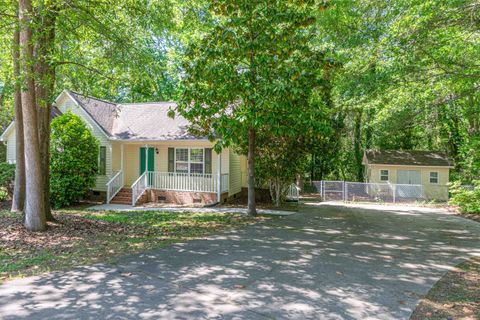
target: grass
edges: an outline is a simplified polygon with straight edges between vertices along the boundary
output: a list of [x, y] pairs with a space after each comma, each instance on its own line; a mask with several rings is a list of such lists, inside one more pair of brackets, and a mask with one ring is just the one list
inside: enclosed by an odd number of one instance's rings
[[7, 211], [0, 211], [0, 281], [14, 277], [34, 275], [50, 271], [72, 268], [76, 266], [103, 262], [114, 263], [122, 255], [131, 254], [162, 247], [172, 243], [186, 241], [199, 238], [231, 228], [242, 226], [256, 222], [259, 218], [253, 219], [241, 214], [217, 213], [176, 213], [157, 211], [123, 212], [97, 212], [87, 211], [81, 208], [69, 210], [61, 210], [54, 213], [59, 223], [49, 223], [48, 231], [39, 233], [30, 233], [25, 231], [22, 225], [20, 217]]
[[473, 258], [457, 266], [455, 270], [450, 271], [439, 280], [420, 303], [411, 316], [411, 320], [456, 319], [480, 319], [480, 258]]

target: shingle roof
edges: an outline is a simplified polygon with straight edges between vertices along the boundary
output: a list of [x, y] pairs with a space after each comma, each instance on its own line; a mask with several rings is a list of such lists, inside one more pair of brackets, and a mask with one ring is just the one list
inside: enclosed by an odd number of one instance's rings
[[177, 107], [174, 102], [159, 102], [145, 103], [117, 104], [107, 101], [81, 95], [77, 93], [69, 91], [69, 93], [76, 101], [97, 123], [111, 139], [128, 140], [167, 140], [204, 139], [190, 134], [188, 131], [189, 122], [183, 117], [177, 114], [173, 119], [168, 116], [169, 109]]
[[370, 164], [404, 165], [421, 166], [452, 166], [452, 163], [445, 152], [433, 151], [427, 151], [411, 150], [407, 151], [401, 150], [368, 150], [364, 153], [369, 165]]

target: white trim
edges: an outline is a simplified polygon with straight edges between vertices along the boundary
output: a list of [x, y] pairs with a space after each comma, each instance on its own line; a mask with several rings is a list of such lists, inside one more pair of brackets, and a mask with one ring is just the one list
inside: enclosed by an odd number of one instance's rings
[[410, 167], [427, 168], [454, 168], [454, 166], [444, 166], [426, 165], [405, 165], [387, 164], [368, 164], [373, 167], [375, 166], [379, 166], [396, 167]]
[[[382, 182], [387, 182], [387, 184], [390, 180], [390, 170], [388, 169], [379, 169], [379, 181]], [[387, 171], [387, 180], [382, 180], [382, 171]]]
[[[437, 171], [429, 171], [429, 175], [428, 180], [429, 184], [438, 185], [440, 180], [440, 173]], [[431, 182], [432, 177], [431, 175], [432, 173], [436, 173], [437, 176], [436, 177], [437, 182]]]
[[5, 142], [7, 141], [6, 136], [13, 127], [14, 125], [14, 121], [12, 121], [7, 127], [0, 137], [0, 141]]
[[[202, 152], [203, 157], [202, 162], [202, 173], [192, 173], [195, 174], [205, 174], [205, 149], [208, 149], [204, 147], [171, 147], [169, 148], [174, 148], [174, 173], [192, 174], [190, 164], [200, 164], [200, 162], [192, 162], [191, 159], [191, 150], [194, 149], [200, 149], [204, 152]], [[187, 163], [188, 172], [177, 172], [177, 165], [176, 167], [177, 162], [177, 156], [176, 158], [177, 153], [177, 149], [187, 149], [187, 161], [178, 161], [180, 163]]]

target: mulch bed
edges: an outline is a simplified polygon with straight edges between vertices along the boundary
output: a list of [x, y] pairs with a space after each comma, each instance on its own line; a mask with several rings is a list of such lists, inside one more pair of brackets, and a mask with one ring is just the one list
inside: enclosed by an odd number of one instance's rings
[[[46, 232], [29, 232], [24, 228], [21, 216], [12, 214], [9, 216], [0, 218], [0, 246], [4, 249], [12, 248], [19, 249], [23, 247], [26, 249], [50, 249], [60, 251], [70, 248], [82, 241], [95, 240], [91, 238], [100, 235], [129, 234], [136, 228], [129, 225], [108, 222], [84, 218], [73, 214], [64, 214], [56, 216], [57, 222], [47, 222], [48, 228]], [[141, 232], [144, 229], [138, 228], [135, 232]]]
[[476, 257], [461, 264], [454, 270], [450, 271], [439, 280], [417, 307], [411, 316], [411, 320], [444, 319], [458, 319], [469, 320], [480, 319], [480, 258]]

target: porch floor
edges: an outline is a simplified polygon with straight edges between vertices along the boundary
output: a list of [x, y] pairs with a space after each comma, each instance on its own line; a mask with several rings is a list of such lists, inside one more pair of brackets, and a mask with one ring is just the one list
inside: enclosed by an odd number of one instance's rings
[[[102, 204], [90, 207], [88, 210], [97, 211], [156, 211], [179, 212], [188, 212], [203, 213], [201, 212], [210, 213], [214, 212], [227, 213], [242, 213], [247, 214], [247, 208], [234, 208], [236, 207], [228, 208], [205, 207], [179, 206], [173, 206], [170, 204], [163, 206], [148, 207], [141, 206], [137, 207], [133, 207], [129, 205], [115, 204]], [[271, 215], [282, 216], [286, 216], [294, 214], [295, 212], [277, 210], [261, 209], [257, 209], [258, 214]]]

